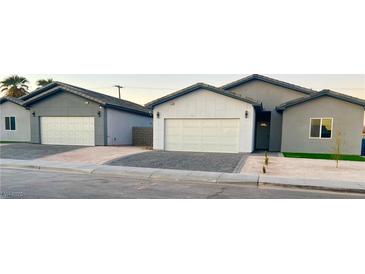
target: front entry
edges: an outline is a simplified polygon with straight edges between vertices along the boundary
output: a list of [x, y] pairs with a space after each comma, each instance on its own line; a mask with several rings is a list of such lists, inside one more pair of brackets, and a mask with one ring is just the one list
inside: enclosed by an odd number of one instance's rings
[[259, 112], [258, 114], [257, 112], [256, 123], [256, 130], [255, 145], [255, 149], [258, 150], [269, 150], [270, 136], [270, 123], [271, 113], [269, 112]]

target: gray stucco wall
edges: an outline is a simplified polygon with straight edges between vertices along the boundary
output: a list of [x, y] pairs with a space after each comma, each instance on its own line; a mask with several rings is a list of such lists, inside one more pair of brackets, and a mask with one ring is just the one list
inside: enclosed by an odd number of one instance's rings
[[[360, 106], [326, 96], [303, 103], [286, 109], [283, 114], [283, 125], [282, 152], [325, 153], [334, 153], [335, 149], [335, 135], [341, 132], [343, 144], [342, 154], [349, 154], [360, 155], [361, 151], [362, 133], [364, 118], [364, 108]], [[325, 118], [328, 117], [333, 117], [333, 130], [332, 139], [309, 139], [310, 129], [310, 118]]]
[[[40, 117], [44, 116], [53, 117], [95, 117], [95, 145], [107, 145], [106, 130], [106, 113], [104, 108], [100, 108], [98, 104], [76, 95], [62, 91], [40, 101], [36, 102], [29, 106], [30, 110], [31, 138], [31, 143], [40, 143]], [[98, 111], [101, 111], [101, 117], [98, 116]], [[32, 112], [35, 112], [35, 117], [33, 117]]]
[[249, 97], [263, 103], [262, 104], [265, 111], [271, 111], [270, 136], [270, 151], [281, 151], [282, 127], [282, 114], [277, 112], [275, 108], [281, 104], [291, 100], [303, 97], [308, 95], [301, 92], [296, 91], [271, 84], [257, 80], [254, 80], [249, 82], [233, 88], [228, 90], [240, 95]]
[[133, 127], [152, 127], [152, 117], [148, 117], [127, 112], [109, 108], [106, 110], [107, 114], [107, 145], [132, 145], [132, 131]]
[[[0, 141], [11, 141], [26, 142], [30, 142], [30, 121], [29, 110], [23, 107], [8, 101], [0, 104]], [[16, 130], [13, 131], [5, 130], [5, 117], [15, 117], [16, 123]]]

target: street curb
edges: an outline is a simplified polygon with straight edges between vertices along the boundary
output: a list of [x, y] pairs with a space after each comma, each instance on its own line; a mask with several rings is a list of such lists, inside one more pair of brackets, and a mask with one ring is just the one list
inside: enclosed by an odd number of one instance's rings
[[296, 189], [316, 190], [324, 191], [339, 192], [346, 193], [350, 193], [365, 194], [365, 190], [361, 189], [357, 189], [337, 188], [332, 188], [319, 186], [301, 185], [277, 184], [279, 183], [263, 183], [261, 182], [257, 185], [260, 187], [264, 187], [266, 186], [287, 188]]
[[35, 169], [42, 170], [71, 172], [86, 173], [91, 173], [97, 165], [71, 163], [59, 162], [46, 161], [38, 160], [21, 160], [5, 159], [1, 159], [0, 163], [0, 167], [9, 168], [16, 168]]
[[309, 179], [291, 178], [283, 177], [279, 177], [264, 175], [260, 175], [259, 180], [258, 187], [263, 187], [267, 186], [297, 189], [316, 190], [324, 191], [341, 192], [352, 193], [365, 194], [365, 185], [360, 185], [360, 182], [347, 181], [333, 180], [331, 182], [332, 186], [328, 186], [321, 184], [321, 180]]
[[98, 165], [75, 163], [71, 163], [30, 160], [22, 160], [2, 159], [0, 162], [0, 167], [6, 168], [25, 169], [31, 169], [66, 172], [74, 172], [88, 174], [107, 175], [111, 176], [124, 177], [136, 179], [155, 180], [165, 180], [179, 182], [199, 182], [223, 184], [232, 184], [257, 186], [258, 182], [258, 175], [251, 175], [232, 173], [226, 173], [180, 170], [147, 168], [118, 166]]

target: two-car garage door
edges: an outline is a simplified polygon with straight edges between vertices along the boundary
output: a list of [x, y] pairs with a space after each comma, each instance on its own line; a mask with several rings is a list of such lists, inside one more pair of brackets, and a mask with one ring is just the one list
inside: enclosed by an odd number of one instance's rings
[[40, 117], [41, 137], [41, 143], [44, 144], [69, 145], [76, 145], [95, 146], [95, 130], [94, 117]]
[[240, 130], [239, 119], [165, 119], [165, 150], [170, 151], [186, 151], [209, 152], [216, 152], [239, 153], [239, 140]]

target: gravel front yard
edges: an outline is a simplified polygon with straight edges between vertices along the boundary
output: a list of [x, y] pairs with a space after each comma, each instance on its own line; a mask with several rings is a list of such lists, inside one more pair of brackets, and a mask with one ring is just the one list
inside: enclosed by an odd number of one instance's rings
[[[269, 165], [267, 169], [267, 175], [282, 177], [291, 177], [309, 179], [343, 180], [346, 181], [356, 181], [364, 182], [365, 178], [365, 162], [344, 161], [340, 161], [338, 169], [336, 166], [336, 162], [333, 160], [305, 159], [278, 157], [269, 157]], [[249, 156], [244, 167], [242, 168], [241, 172], [253, 173], [255, 174], [262, 173], [262, 168], [264, 161], [264, 156]]]

